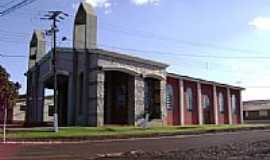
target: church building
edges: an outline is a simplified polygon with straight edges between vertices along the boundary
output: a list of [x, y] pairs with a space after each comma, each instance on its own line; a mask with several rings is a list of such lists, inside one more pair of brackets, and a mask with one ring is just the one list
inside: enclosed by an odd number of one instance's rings
[[[155, 122], [164, 125], [217, 124], [238, 124], [243, 122], [241, 92], [243, 88], [190, 77], [167, 72], [168, 65], [151, 60], [105, 50], [97, 48], [97, 17], [93, 8], [88, 3], [81, 3], [77, 12], [74, 24], [73, 47], [69, 48], [56, 48], [56, 68], [58, 92], [57, 97], [59, 126], [93, 126], [116, 125], [138, 125], [141, 119], [147, 119], [148, 123]], [[33, 34], [30, 44], [29, 63], [29, 68], [26, 74], [27, 78], [27, 103], [26, 122], [29, 124], [41, 124], [44, 120], [44, 95], [45, 89], [54, 89], [54, 77], [52, 63], [52, 51], [46, 52], [45, 36], [44, 32], [36, 30]]]

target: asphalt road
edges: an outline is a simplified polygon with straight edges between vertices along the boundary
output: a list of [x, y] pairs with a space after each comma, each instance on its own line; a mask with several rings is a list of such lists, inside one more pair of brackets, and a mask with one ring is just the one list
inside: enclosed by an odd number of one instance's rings
[[97, 141], [78, 143], [52, 144], [0, 144], [0, 160], [57, 160], [65, 160], [88, 159], [92, 159], [109, 154], [116, 155], [127, 152], [133, 151], [156, 152], [167, 152], [179, 150], [183, 151], [187, 151], [191, 149], [200, 149], [209, 147], [214, 146], [222, 146], [231, 144], [236, 143], [249, 143], [263, 141], [270, 141], [270, 131], [266, 130], [255, 130], [251, 131], [244, 131], [229, 133], [223, 133], [211, 134], [192, 136], [184, 136], [164, 137], [154, 138], [136, 139], [126, 140], [104, 141]]

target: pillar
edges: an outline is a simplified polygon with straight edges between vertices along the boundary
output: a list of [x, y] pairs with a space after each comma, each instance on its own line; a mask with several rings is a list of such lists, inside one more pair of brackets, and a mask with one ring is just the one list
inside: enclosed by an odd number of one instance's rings
[[104, 124], [104, 89], [105, 73], [102, 71], [98, 71], [97, 76], [97, 107], [96, 105], [97, 109], [97, 126], [103, 126]]
[[231, 97], [230, 88], [227, 88], [227, 102], [228, 106], [227, 104], [228, 110], [228, 119], [230, 126], [232, 123], [232, 108], [231, 104], [232, 106], [231, 101]]
[[44, 104], [44, 87], [43, 83], [39, 81], [38, 87], [37, 90], [37, 97], [36, 106], [37, 104], [36, 108], [37, 107], [36, 112], [37, 116], [36, 114], [36, 120], [38, 123], [42, 123], [43, 121]]
[[32, 79], [33, 81], [32, 77], [32, 73], [28, 73], [27, 76], [27, 98], [26, 96], [27, 103], [26, 114], [25, 119], [26, 117], [26, 121], [28, 124], [32, 123], [33, 119], [32, 113], [33, 111], [33, 94]]
[[[131, 76], [129, 76], [128, 85], [128, 124], [130, 125], [134, 125], [134, 100], [135, 94], [134, 89], [135, 83], [134, 76], [129, 75]], [[106, 108], [109, 109], [109, 107]], [[107, 87], [109, 87], [108, 85]], [[109, 101], [108, 103], [110, 103]]]
[[242, 96], [242, 92], [243, 91], [239, 90], [239, 101], [240, 107], [239, 105], [240, 109], [240, 123], [243, 124], [244, 124], [244, 114], [243, 116], [244, 112], [243, 114], [243, 107]]
[[74, 98], [76, 95], [74, 94], [75, 92], [73, 85], [74, 85], [73, 82], [73, 76], [71, 75], [69, 75], [68, 82], [68, 99], [67, 114], [67, 124], [69, 125], [73, 125], [75, 122], [75, 114], [76, 112], [74, 102]]
[[166, 100], [166, 79], [162, 79], [160, 82], [160, 102], [162, 121], [164, 126], [168, 125], [167, 124], [167, 119], [166, 121], [167, 115]]
[[213, 103], [214, 117], [214, 124], [218, 125], [218, 112], [219, 114], [218, 109], [218, 103], [217, 98], [218, 100], [217, 95], [217, 89], [216, 85], [213, 85]]
[[105, 75], [104, 71], [100, 71], [94, 70], [96, 71], [91, 71], [89, 74], [88, 93], [89, 97], [87, 101], [87, 109], [88, 115], [87, 113], [88, 121], [88, 126], [92, 126], [94, 127], [99, 126], [103, 126], [104, 124], [104, 87]]
[[184, 91], [184, 83], [182, 79], [180, 79], [179, 82], [179, 99], [180, 115], [180, 125], [183, 125], [181, 126], [185, 125], [185, 119], [184, 114], [185, 116], [184, 111], [185, 111], [184, 106], [184, 96], [185, 98]]
[[198, 107], [197, 105], [198, 109], [198, 124], [201, 125], [203, 124], [203, 115], [202, 102], [201, 87], [201, 86], [200, 82], [197, 82], [197, 103]]
[[144, 81], [143, 77], [138, 75], [139, 76], [135, 76], [135, 84], [134, 91], [135, 97], [134, 95], [135, 103], [135, 107], [134, 105], [135, 109], [134, 114], [135, 114], [134, 118], [135, 122], [135, 125], [137, 125], [137, 121], [141, 118], [143, 117], [145, 111], [144, 100]]

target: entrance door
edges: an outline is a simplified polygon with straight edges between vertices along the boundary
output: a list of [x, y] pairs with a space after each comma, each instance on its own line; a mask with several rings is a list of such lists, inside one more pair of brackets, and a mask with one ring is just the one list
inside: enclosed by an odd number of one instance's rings
[[129, 95], [128, 90], [128, 84], [129, 76], [128, 74], [116, 71], [107, 71], [105, 77], [105, 108], [104, 113], [105, 111], [105, 124], [128, 124], [128, 108], [129, 110], [128, 104], [129, 106], [128, 99]]
[[113, 95], [112, 108], [112, 117], [113, 123], [118, 124], [126, 124], [127, 122], [127, 111], [128, 105], [127, 100], [128, 102], [128, 97], [127, 84], [123, 83], [121, 84], [115, 84], [112, 95]]

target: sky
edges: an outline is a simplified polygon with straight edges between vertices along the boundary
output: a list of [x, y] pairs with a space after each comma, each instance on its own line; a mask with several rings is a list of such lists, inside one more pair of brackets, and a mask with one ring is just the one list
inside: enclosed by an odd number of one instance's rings
[[[226, 0], [220, 1], [206, 0], [202, 1], [196, 0], [85, 0], [89, 3], [96, 9], [96, 13], [98, 17], [98, 46], [105, 49], [155, 60], [169, 64], [168, 71], [176, 73], [234, 85], [238, 85], [247, 88], [243, 93], [243, 100], [264, 99], [270, 99], [270, 69], [270, 44], [270, 0]], [[59, 47], [71, 47], [74, 16], [78, 6], [82, 0], [38, 0], [33, 3], [17, 10], [7, 15], [0, 17], [0, 54], [13, 55], [22, 55], [26, 57], [22, 58], [8, 58], [0, 57], [0, 64], [4, 66], [10, 74], [12, 80], [22, 83], [21, 94], [25, 93], [26, 83], [26, 78], [24, 74], [27, 70], [28, 65], [29, 43], [32, 33], [34, 29], [40, 29], [44, 30], [50, 28], [50, 22], [39, 19], [49, 10], [61, 10], [71, 15], [59, 23], [58, 44]], [[8, 7], [11, 0], [1, 0], [0, 5], [0, 9], [3, 10]], [[47, 51], [51, 48], [50, 37], [47, 37]], [[61, 41], [61, 37], [67, 37], [67, 41]]]

